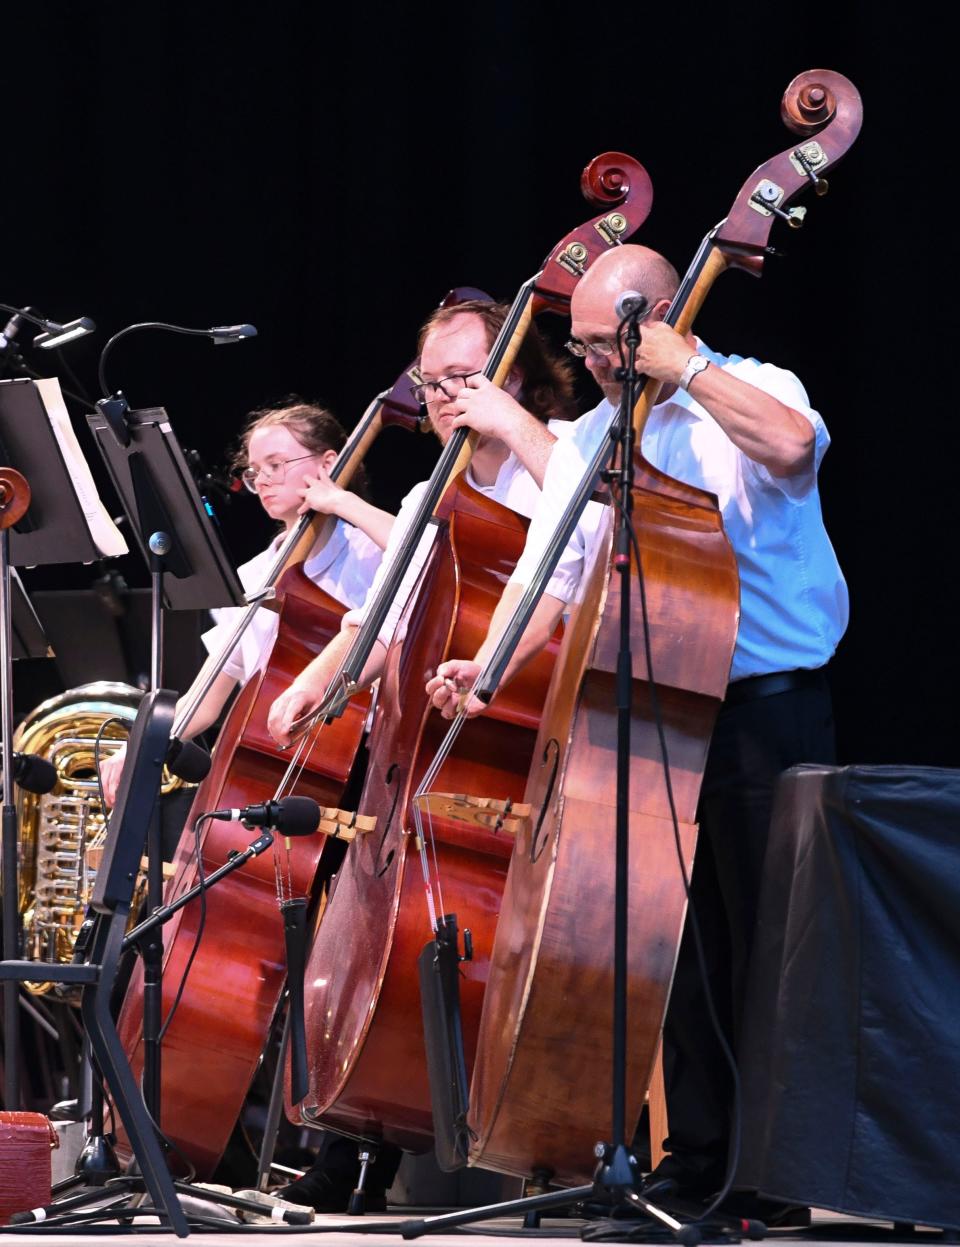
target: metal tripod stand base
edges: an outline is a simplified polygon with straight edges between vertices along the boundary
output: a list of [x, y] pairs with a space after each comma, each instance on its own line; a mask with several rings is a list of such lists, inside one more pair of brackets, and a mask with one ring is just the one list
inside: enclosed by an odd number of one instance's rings
[[[597, 1182], [587, 1185], [441, 1215], [402, 1222], [399, 1230], [404, 1239], [414, 1239], [427, 1234], [502, 1216], [525, 1216], [588, 1201], [592, 1198], [610, 1198], [610, 1191]], [[637, 1192], [621, 1193], [621, 1199], [636, 1207], [638, 1212], [668, 1229], [684, 1247], [695, 1247], [700, 1241], [700, 1234], [696, 1226], [682, 1223]]]
[[[82, 1213], [88, 1208], [92, 1212], [101, 1211], [103, 1220], [129, 1222], [142, 1211], [138, 1199], [149, 1195], [145, 1179], [138, 1173], [110, 1179], [105, 1183], [47, 1205], [43, 1209], [14, 1214], [10, 1224], [29, 1224]], [[193, 1200], [247, 1212], [260, 1217], [271, 1215], [271, 1209], [263, 1203], [229, 1194], [203, 1189], [182, 1181], [173, 1181], [173, 1187], [177, 1196], [188, 1196]], [[311, 1210], [298, 1211], [278, 1209], [276, 1219], [288, 1225], [309, 1225], [314, 1218]], [[83, 1220], [99, 1219], [86, 1216]]]

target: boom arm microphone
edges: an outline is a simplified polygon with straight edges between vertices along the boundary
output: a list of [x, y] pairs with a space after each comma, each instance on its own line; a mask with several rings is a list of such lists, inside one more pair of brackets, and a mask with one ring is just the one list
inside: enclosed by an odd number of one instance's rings
[[25, 319], [35, 310], [28, 306], [21, 311], [15, 312], [10, 318], [0, 333], [0, 352], [10, 350], [11, 354], [15, 353], [15, 339]]
[[166, 756], [166, 765], [172, 774], [188, 783], [198, 783], [205, 779], [211, 768], [212, 762], [211, 755], [193, 742], [172, 737]]
[[226, 821], [238, 821], [248, 828], [259, 827], [273, 828], [286, 836], [310, 835], [317, 830], [320, 820], [320, 808], [317, 802], [306, 796], [289, 796], [277, 801], [271, 801], [238, 809], [224, 809], [211, 812], [206, 817]]
[[39, 795], [47, 794], [54, 788], [58, 779], [57, 771], [52, 763], [37, 755], [31, 754], [13, 753], [13, 777], [16, 784], [23, 790]]

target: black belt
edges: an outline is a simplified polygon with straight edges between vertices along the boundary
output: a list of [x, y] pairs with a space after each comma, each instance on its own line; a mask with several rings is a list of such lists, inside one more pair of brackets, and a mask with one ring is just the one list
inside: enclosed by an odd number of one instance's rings
[[724, 705], [734, 705], [798, 689], [823, 686], [825, 679], [822, 669], [804, 669], [772, 673], [749, 677], [734, 682], [728, 685]]

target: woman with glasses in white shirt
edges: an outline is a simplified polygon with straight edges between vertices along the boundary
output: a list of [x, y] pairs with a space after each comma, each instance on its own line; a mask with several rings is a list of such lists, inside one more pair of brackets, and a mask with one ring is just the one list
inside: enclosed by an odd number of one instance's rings
[[[282, 527], [266, 549], [236, 569], [244, 591], [251, 592], [261, 587], [275, 559], [280, 544], [307, 509], [338, 517], [337, 523], [324, 544], [312, 550], [304, 565], [304, 573], [319, 587], [350, 610], [362, 606], [374, 578], [395, 517], [369, 503], [358, 494], [338, 487], [329, 474], [345, 441], [345, 431], [325, 408], [296, 399], [250, 413], [235, 463], [246, 488], [256, 494], [267, 515]], [[258, 611], [183, 732], [188, 739], [201, 733], [216, 722], [233, 691], [258, 672], [271, 651], [279, 622], [274, 610]], [[210, 656], [180, 703], [185, 704], [220, 653], [241, 608], [224, 608], [212, 612], [217, 624], [202, 637]], [[121, 748], [100, 766], [106, 803], [114, 804], [126, 751]]]

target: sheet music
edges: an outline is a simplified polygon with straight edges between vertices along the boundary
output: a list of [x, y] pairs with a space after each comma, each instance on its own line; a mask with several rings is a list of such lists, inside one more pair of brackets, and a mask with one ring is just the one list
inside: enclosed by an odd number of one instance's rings
[[128, 546], [123, 536], [109, 515], [100, 498], [91, 472], [77, 439], [56, 378], [42, 378], [35, 382], [51, 426], [70, 474], [74, 489], [87, 523], [91, 538], [103, 556], [115, 557], [128, 553]]

